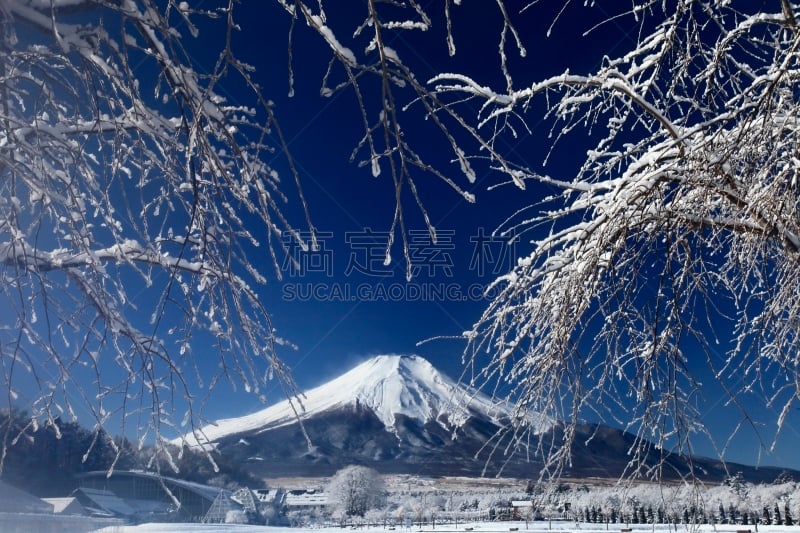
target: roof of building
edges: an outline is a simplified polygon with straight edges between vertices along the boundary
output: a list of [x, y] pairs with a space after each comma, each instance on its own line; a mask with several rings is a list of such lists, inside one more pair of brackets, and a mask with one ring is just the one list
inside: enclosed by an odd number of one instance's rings
[[264, 503], [269, 503], [277, 505], [281, 504], [286, 494], [286, 491], [279, 489], [257, 489], [253, 491], [255, 495], [259, 502]]
[[56, 497], [54, 498], [43, 498], [43, 500], [53, 506], [53, 513], [58, 514], [85, 514], [85, 510], [76, 497]]
[[[212, 504], [221, 494], [229, 497], [231, 493], [224, 489], [164, 476], [157, 473], [138, 470], [130, 471], [115, 471], [109, 476], [106, 471], [89, 472], [78, 476], [81, 488], [112, 495], [123, 503], [126, 507], [115, 506], [111, 513], [117, 516], [152, 515], [160, 515], [178, 512], [188, 520], [196, 519], [205, 515]], [[106, 505], [96, 502], [96, 507], [108, 509]]]
[[53, 513], [53, 506], [39, 498], [1, 481], [0, 482], [0, 512], [15, 512], [38, 513]]
[[[155, 472], [137, 470], [119, 471], [115, 470], [111, 477], [135, 477], [156, 480], [163, 482], [169, 486], [181, 487], [204, 497], [212, 502], [224, 489], [161, 475]], [[107, 471], [94, 471], [79, 475], [80, 478], [87, 478], [100, 476], [104, 478], [108, 477]]]
[[136, 513], [135, 509], [112, 492], [97, 489], [87, 488], [77, 488], [74, 493], [86, 510], [91, 514], [95, 516], [124, 516], [128, 517], [132, 516]]
[[328, 495], [323, 492], [311, 490], [312, 491], [304, 491], [298, 494], [299, 491], [291, 491], [286, 494], [285, 503], [287, 507], [318, 506], [325, 506], [328, 502]]

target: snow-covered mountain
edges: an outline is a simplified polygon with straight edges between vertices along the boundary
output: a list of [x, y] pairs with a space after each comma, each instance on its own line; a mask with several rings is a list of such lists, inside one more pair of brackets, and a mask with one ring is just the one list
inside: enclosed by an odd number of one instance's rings
[[[263, 476], [326, 476], [349, 464], [367, 465], [386, 473], [408, 473], [441, 476], [474, 476], [499, 474], [518, 477], [537, 477], [542, 465], [539, 458], [516, 452], [501, 430], [509, 422], [510, 410], [480, 392], [469, 390], [435, 369], [428, 361], [416, 356], [385, 355], [372, 358], [339, 377], [306, 392], [300, 404], [286, 400], [249, 415], [221, 420], [177, 442], [215, 447], [220, 453], [243, 464], [255, 474]], [[565, 473], [572, 477], [618, 477], [626, 469], [635, 437], [619, 429], [589, 424], [577, 427], [572, 452], [572, 467]], [[720, 461], [702, 458], [684, 458], [651, 447], [646, 460], [648, 464], [664, 463], [666, 475], [685, 476], [691, 464], [694, 471], [711, 479], [723, 479], [728, 473]], [[527, 421], [532, 430], [528, 448], [547, 448], [563, 439], [562, 425], [533, 413]], [[727, 465], [735, 471], [741, 471], [751, 480], [771, 481], [780, 473], [774, 469]]]
[[[306, 420], [324, 413], [349, 408], [363, 408], [375, 415], [389, 431], [396, 432], [398, 416], [424, 423], [436, 423], [449, 430], [461, 426], [471, 417], [479, 415], [495, 423], [509, 416], [506, 406], [477, 391], [472, 391], [441, 373], [426, 360], [418, 356], [380, 355], [367, 360], [339, 377], [308, 391], [298, 400], [286, 400], [254, 413], [240, 417], [219, 420], [203, 429], [199, 440], [204, 444], [217, 442], [229, 436], [253, 432], [259, 433]], [[548, 429], [551, 423], [542, 417], [531, 417], [531, 423], [541, 431]], [[192, 435], [186, 437], [189, 444], [198, 445], [196, 436]]]

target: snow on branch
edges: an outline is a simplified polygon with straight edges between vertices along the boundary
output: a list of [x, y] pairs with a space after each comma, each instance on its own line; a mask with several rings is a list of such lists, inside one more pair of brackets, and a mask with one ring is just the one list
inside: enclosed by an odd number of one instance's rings
[[[312, 228], [294, 164], [288, 161], [297, 190], [271, 166], [276, 150], [287, 152], [270, 101], [262, 95], [249, 67], [231, 49], [230, 33], [236, 28], [234, 1], [205, 9], [184, 9], [149, 1], [89, 2], [23, 0], [9, 3], [0, 23], [0, 247], [1, 296], [15, 326], [0, 330], [0, 371], [10, 407], [21, 401], [31, 407], [31, 416], [55, 422], [60, 416], [88, 412], [98, 426], [135, 420], [142, 439], [165, 443], [164, 430], [184, 433], [204, 421], [197, 390], [213, 390], [221, 381], [261, 396], [266, 383], [275, 376], [291, 396], [294, 384], [277, 352], [284, 341], [273, 331], [269, 314], [252, 286], [279, 276], [282, 253], [300, 233], [286, 212], [305, 213], [303, 224]], [[224, 31], [203, 36], [206, 45], [219, 36], [220, 58], [215, 65], [196, 65], [191, 49], [200, 18]], [[217, 89], [228, 85], [250, 96], [248, 105], [231, 104]]]
[[[762, 437], [763, 429], [751, 417], [743, 399], [754, 390], [772, 390], [769, 375], [793, 384], [764, 396], [783, 413], [772, 421], [777, 435], [798, 396], [797, 331], [800, 308], [791, 298], [799, 271], [800, 205], [797, 188], [800, 165], [796, 148], [800, 110], [796, 96], [800, 43], [789, 1], [774, 4], [779, 13], [748, 11], [723, 4], [691, 1], [662, 12], [648, 2], [635, 2], [630, 14], [642, 27], [637, 44], [616, 57], [605, 57], [595, 71], [581, 76], [567, 71], [515, 90], [513, 81], [497, 89], [461, 73], [441, 73], [428, 79], [434, 93], [493, 148], [491, 154], [496, 170], [516, 183], [535, 182], [562, 192], [530, 200], [539, 215], [510, 221], [497, 234], [536, 234], [514, 270], [498, 279], [492, 289], [500, 292], [466, 336], [469, 346], [465, 359], [477, 369], [474, 385], [494, 383], [520, 406], [565, 421], [563, 438], [550, 449], [533, 450], [551, 460], [546, 472], [561, 472], [569, 463], [572, 429], [584, 417], [615, 421], [638, 435], [631, 465], [632, 474], [659, 476], [663, 470], [644, 467], [652, 460], [649, 444], [690, 455], [695, 434], [708, 432], [695, 400], [703, 394], [690, 361], [702, 361], [728, 396], [727, 401], [742, 408], [742, 426]], [[574, 175], [552, 178], [501, 148], [504, 137], [515, 136], [517, 125], [537, 120], [535, 99], [541, 100], [557, 143], [591, 127], [594, 142]], [[516, 448], [527, 449], [525, 427], [508, 428]]]
[[[388, 174], [390, 190], [396, 199], [386, 253], [387, 260], [391, 259], [391, 250], [399, 236], [408, 277], [412, 272], [408, 238], [407, 206], [409, 202], [417, 209], [432, 239], [436, 241], [436, 232], [426, 208], [424, 178], [432, 177], [441, 180], [468, 202], [475, 203], [475, 194], [466, 189], [476, 183], [477, 175], [472, 162], [477, 159], [453, 131], [468, 131], [471, 141], [494, 156], [495, 149], [458, 114], [450, 111], [406, 63], [402, 53], [387, 44], [398, 35], [413, 39], [415, 34], [429, 31], [440, 12], [415, 1], [399, 4], [367, 1], [359, 22], [352, 27], [334, 25], [325, 12], [324, 1], [314, 5], [300, 1], [280, 3], [291, 16], [306, 23], [333, 52], [329, 67], [322, 81], [321, 95], [329, 97], [338, 92], [352, 90], [356, 100], [363, 134], [350, 157], [361, 166], [368, 167], [375, 179]], [[408, 138], [403, 125], [412, 110], [419, 110], [445, 140], [442, 148], [449, 151], [457, 176], [451, 168], [432, 163], [427, 151], [418, 148], [416, 140]], [[506, 61], [507, 36], [511, 36], [520, 55], [526, 55], [521, 39], [502, 1], [491, 7], [504, 19], [498, 42], [498, 58], [504, 66]], [[452, 32], [449, 1], [443, 8], [449, 29], [446, 41], [451, 55], [455, 53], [455, 42]], [[290, 38], [289, 58], [295, 57]], [[460, 184], [461, 177], [467, 180], [465, 185]], [[294, 74], [290, 71], [290, 80], [294, 80]], [[298, 31], [293, 24], [291, 32]]]

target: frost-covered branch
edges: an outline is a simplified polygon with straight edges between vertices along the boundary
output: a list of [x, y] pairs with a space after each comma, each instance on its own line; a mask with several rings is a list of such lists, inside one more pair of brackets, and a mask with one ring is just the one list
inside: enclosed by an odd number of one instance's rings
[[650, 445], [690, 455], [695, 434], [706, 432], [697, 370], [716, 376], [730, 403], [742, 409], [742, 423], [760, 435], [763, 430], [744, 406], [754, 400], [777, 410], [776, 427], [779, 432], [800, 392], [796, 327], [800, 310], [793, 296], [799, 271], [800, 217], [797, 182], [800, 166], [796, 146], [800, 112], [795, 89], [798, 78], [798, 39], [789, 2], [775, 2], [773, 14], [747, 10], [736, 3], [685, 1], [663, 12], [650, 2], [635, 2], [630, 16], [642, 17], [638, 45], [617, 58], [607, 56], [596, 72], [585, 75], [567, 73], [535, 82], [523, 89], [487, 87], [460, 73], [439, 74], [430, 80], [436, 92], [473, 121], [486, 138], [495, 138], [513, 120], [532, 120], [533, 100], [542, 98], [559, 142], [583, 125], [602, 132], [574, 177], [553, 179], [499, 151], [498, 171], [513, 167], [512, 178], [536, 181], [564, 192], [546, 198], [540, 214], [501, 228], [499, 234], [526, 232], [537, 236], [514, 270], [495, 282], [499, 293], [467, 336], [470, 347], [466, 356], [473, 368], [483, 368], [474, 381], [501, 383], [522, 410], [541, 411], [567, 424], [561, 443], [552, 449], [542, 449], [523, 424], [509, 429], [514, 446], [546, 456], [551, 474], [569, 464], [570, 426], [586, 417], [616, 421], [636, 433], [639, 439], [632, 452], [631, 474], [659, 476], [662, 470], [647, 468]]
[[147, 250], [134, 240], [126, 240], [110, 247], [97, 249], [86, 253], [75, 254], [69, 249], [46, 251], [31, 246], [27, 243], [18, 241], [7, 245], [0, 249], [0, 263], [21, 268], [42, 273], [54, 270], [88, 267], [100, 262], [139, 262], [155, 267], [185, 271], [192, 274], [204, 274], [216, 277], [225, 277], [225, 273], [216, 270], [209, 264], [189, 261], [178, 257], [172, 257]]
[[[492, 288], [498, 294], [466, 336], [466, 362], [478, 369], [474, 385], [491, 384], [517, 403], [516, 424], [486, 447], [502, 454], [523, 451], [546, 458], [545, 475], [558, 474], [569, 461], [578, 422], [586, 418], [618, 422], [638, 435], [631, 452], [631, 475], [658, 476], [662, 449], [691, 454], [694, 434], [705, 431], [698, 368], [715, 378], [730, 404], [741, 407], [741, 424], [761, 435], [761, 426], [744, 407], [754, 399], [775, 410], [779, 431], [800, 394], [800, 304], [794, 288], [800, 275], [799, 133], [797, 5], [785, 0], [754, 6], [738, 1], [682, 0], [670, 4], [633, 0], [608, 20], [636, 27], [629, 49], [601, 54], [591, 71], [533, 77], [525, 24], [519, 21], [545, 3], [533, 0], [519, 12], [502, 0], [482, 6], [495, 24], [481, 24], [498, 65], [469, 72], [468, 61], [421, 73], [398, 42], [438, 30], [447, 56], [458, 58], [458, 3], [365, 2], [356, 16], [324, 1], [279, 0], [274, 6], [289, 16], [289, 91], [295, 91], [299, 32], [307, 32], [330, 59], [321, 81], [321, 96], [350, 92], [358, 128], [351, 159], [385, 182], [393, 201], [386, 261], [398, 240], [411, 274], [408, 230], [418, 216], [435, 243], [436, 229], [424, 180], [438, 179], [470, 203], [479, 185], [513, 184], [530, 197], [529, 207], [510, 215], [498, 236], [528, 235], [530, 248]], [[276, 351], [281, 342], [252, 286], [268, 280], [261, 258], [278, 274], [285, 233], [300, 239], [284, 205], [294, 199], [314, 237], [294, 163], [287, 155], [288, 182], [268, 162], [276, 151], [288, 153], [271, 104], [230, 45], [236, 30], [234, 0], [194, 8], [186, 2], [22, 0], [4, 3], [0, 37], [0, 294], [15, 323], [0, 331], [0, 367], [11, 403], [25, 397], [37, 416], [52, 420], [77, 408], [70, 385], [91, 374], [97, 390], [76, 393], [99, 423], [146, 413], [156, 436], [178, 411], [191, 427], [200, 419], [192, 389], [214, 388], [221, 379], [259, 394], [273, 373], [294, 390]], [[519, 147], [541, 121], [550, 127], [550, 154], [576, 138], [577, 167], [548, 174]], [[206, 24], [222, 28], [217, 61], [203, 76], [191, 56], [191, 43]], [[529, 410], [565, 422], [559, 438], [548, 442], [531, 437]], [[221, 94], [230, 83], [250, 96], [245, 105], [230, 102]], [[566, 2], [549, 31], [557, 31], [572, 10], [598, 8]], [[213, 346], [216, 366], [209, 372], [195, 346]], [[585, 33], [610, 31], [597, 12]]]
[[[236, 30], [234, 1], [199, 8], [172, 2], [86, 0], [82, 2], [23, 0], [3, 4], [0, 62], [0, 295], [7, 325], [0, 329], [0, 369], [9, 407], [23, 403], [35, 418], [53, 426], [62, 415], [85, 421], [87, 414], [100, 427], [114, 423], [116, 433], [133, 424], [141, 442], [164, 443], [166, 427], [183, 434], [202, 423], [203, 390], [212, 391], [221, 380], [259, 395], [274, 376], [291, 397], [294, 385], [276, 350], [283, 342], [273, 330], [269, 314], [252, 286], [267, 282], [270, 268], [277, 277], [286, 236], [300, 236], [284, 213], [290, 200], [306, 211], [303, 193], [281, 182], [278, 172], [268, 164], [277, 149], [287, 152], [271, 105], [251, 77], [252, 69], [238, 59], [231, 46], [231, 33]], [[196, 65], [191, 50], [201, 20], [222, 29], [216, 65]], [[228, 102], [218, 87], [235, 88], [247, 105]], [[217, 37], [204, 34], [204, 48]]]
[[[297, 0], [280, 2], [292, 17], [303, 22], [319, 35], [332, 52], [330, 64], [322, 83], [321, 93], [326, 97], [341, 91], [352, 90], [357, 100], [363, 133], [351, 156], [351, 160], [369, 168], [374, 178], [382, 177], [388, 171], [395, 201], [386, 253], [387, 262], [391, 260], [391, 253], [396, 237], [400, 238], [407, 274], [411, 275], [406, 208], [409, 201], [416, 207], [432, 239], [436, 241], [436, 230], [428, 213], [423, 185], [425, 177], [434, 177], [444, 182], [467, 202], [475, 203], [475, 195], [467, 190], [475, 183], [476, 174], [457, 134], [466, 131], [472, 142], [501, 165], [506, 164], [493, 147], [464, 117], [448, 108], [431, 89], [419, 80], [417, 75], [406, 63], [399, 52], [387, 44], [387, 36], [408, 35], [430, 31], [434, 17], [441, 13], [415, 1], [399, 4], [367, 1], [361, 21], [354, 27], [333, 27], [329, 22], [322, 2], [315, 6]], [[417, 110], [433, 123], [435, 131], [444, 139], [443, 149], [449, 150], [458, 172], [433, 162], [424, 146], [407, 137], [403, 124], [405, 120], [412, 121], [410, 110]], [[511, 35], [520, 54], [525, 55], [520, 38], [502, 1], [492, 7], [500, 13], [504, 22], [498, 46], [499, 60], [506, 63], [507, 35]], [[450, 33], [446, 39], [451, 54], [455, 53], [455, 40]], [[449, 4], [445, 8], [449, 25]], [[504, 167], [505, 171], [512, 173], [512, 167]], [[461, 177], [467, 181], [464, 185], [460, 184]], [[300, 31], [292, 25], [292, 32]], [[290, 57], [295, 57], [290, 47]]]
[[[613, 34], [617, 43], [630, 42], [629, 47], [597, 55], [598, 63], [585, 73], [573, 68], [535, 78], [537, 63], [528, 60], [528, 26], [546, 3], [532, 0], [520, 12], [501, 0], [483, 7], [480, 29], [498, 58], [493, 68], [435, 66], [438, 71], [420, 76], [391, 38], [409, 39], [440, 28], [448, 55], [457, 58], [459, 30], [453, 12], [467, 7], [446, 1], [440, 8], [411, 3], [365, 3], [358, 22], [325, 15], [326, 3], [280, 2], [292, 18], [315, 33], [331, 59], [321, 84], [323, 96], [350, 90], [356, 98], [362, 133], [352, 157], [378, 178], [388, 173], [395, 204], [390, 229], [405, 238], [411, 200], [435, 239], [422, 176], [438, 177], [471, 202], [477, 183], [512, 184], [530, 196], [529, 207], [511, 214], [497, 236], [530, 236], [530, 246], [513, 271], [501, 276], [491, 288], [497, 296], [466, 336], [468, 368], [478, 369], [474, 384], [492, 386], [517, 402], [516, 424], [486, 447], [498, 453], [530, 452], [546, 458], [545, 474], [557, 474], [569, 461], [577, 423], [586, 418], [616, 422], [638, 435], [631, 453], [631, 475], [658, 476], [668, 464], [651, 461], [665, 449], [690, 455], [695, 434], [705, 432], [700, 375], [714, 375], [728, 403], [741, 408], [741, 427], [750, 427], [763, 442], [761, 427], [744, 407], [753, 399], [778, 410], [778, 431], [798, 396], [797, 326], [800, 309], [793, 299], [793, 281], [799, 276], [800, 214], [798, 210], [798, 46], [794, 3], [778, 0], [759, 7], [740, 2], [685, 0], [667, 4], [644, 0], [620, 6], [610, 4], [583, 6], [568, 2], [557, 13], [548, 34], [568, 24], [588, 23], [581, 44], [593, 49], [592, 34]], [[561, 176], [544, 172], [521, 147], [541, 122], [549, 126], [548, 155], [564, 148], [577, 166]], [[531, 436], [524, 414], [530, 410], [565, 422], [560, 440], [545, 443]], [[456, 169], [431, 163], [433, 153], [447, 152]], [[406, 127], [416, 111], [426, 122], [427, 130]], [[594, 15], [571, 17], [586, 9]]]

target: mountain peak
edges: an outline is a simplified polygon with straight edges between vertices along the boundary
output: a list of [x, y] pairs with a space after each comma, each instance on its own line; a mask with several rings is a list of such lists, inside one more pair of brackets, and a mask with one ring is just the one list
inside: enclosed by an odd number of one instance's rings
[[[458, 426], [478, 411], [488, 418], [496, 419], [506, 414], [486, 395], [468, 390], [437, 370], [430, 362], [416, 355], [379, 355], [371, 358], [338, 377], [307, 392], [294, 402], [298, 414], [287, 399], [257, 412], [242, 417], [219, 420], [215, 423], [202, 429], [202, 444], [214, 442], [226, 436], [253, 431], [259, 432], [296, 423], [298, 415], [301, 420], [323, 412], [344, 408], [364, 408], [372, 411], [388, 430], [394, 430], [397, 415], [402, 415], [426, 423], [432, 421], [442, 425]], [[189, 443], [196, 443], [194, 438], [187, 436]]]
[[431, 376], [429, 375], [440, 374], [427, 360], [417, 355], [405, 355], [388, 354], [374, 356], [358, 365], [345, 374], [346, 375], [353, 371], [365, 372], [373, 378], [387, 377], [394, 375], [401, 375], [407, 378], [412, 378], [418, 374]]
[[[457, 397], [461, 391], [454, 381], [440, 373], [426, 360], [417, 356], [380, 355], [362, 363], [333, 382], [353, 383], [349, 400], [355, 399], [362, 405], [371, 409], [387, 428], [394, 427], [396, 415], [403, 415], [425, 422], [436, 419], [443, 414], [451, 415], [458, 411], [457, 405], [463, 398]], [[457, 423], [461, 420], [452, 420]]]

